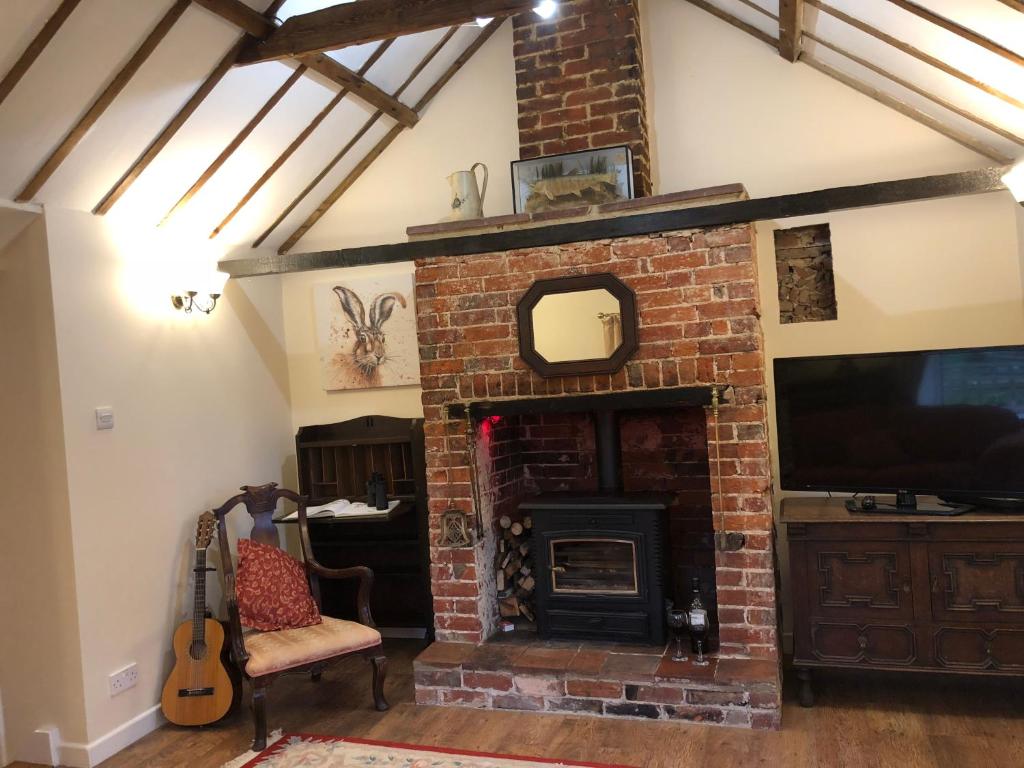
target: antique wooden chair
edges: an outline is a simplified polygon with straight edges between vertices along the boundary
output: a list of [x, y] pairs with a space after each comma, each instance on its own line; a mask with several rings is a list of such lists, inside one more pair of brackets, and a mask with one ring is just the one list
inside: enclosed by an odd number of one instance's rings
[[[368, 658], [373, 668], [373, 696], [376, 709], [381, 712], [390, 708], [384, 696], [386, 661], [380, 637], [371, 616], [369, 604], [374, 572], [365, 567], [333, 569], [323, 566], [314, 558], [309, 538], [305, 497], [271, 483], [260, 486], [241, 486], [242, 493], [234, 496], [214, 511], [219, 523], [219, 542], [230, 628], [232, 656], [243, 677], [251, 682], [255, 733], [253, 749], [257, 751], [266, 748], [267, 730], [265, 697], [273, 679], [282, 674], [309, 673], [314, 682], [319, 681], [323, 670], [329, 663], [356, 653]], [[235, 587], [235, 579], [225, 521], [226, 514], [242, 503], [254, 521], [249, 539], [279, 548], [278, 533], [271, 519], [279, 499], [287, 499], [298, 504], [298, 525], [302, 556], [314, 601], [321, 606], [319, 578], [358, 580], [357, 608], [358, 622], [323, 617], [323, 624], [303, 628], [264, 632], [254, 630], [243, 634]]]

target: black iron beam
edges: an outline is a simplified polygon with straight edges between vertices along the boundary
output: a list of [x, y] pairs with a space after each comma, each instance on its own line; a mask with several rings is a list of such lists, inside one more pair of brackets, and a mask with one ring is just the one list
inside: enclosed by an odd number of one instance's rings
[[664, 211], [481, 234], [286, 255], [270, 255], [221, 261], [220, 269], [237, 278], [406, 261], [426, 258], [460, 256], [649, 234], [668, 231], [720, 226], [827, 213], [842, 210], [996, 191], [1006, 189], [1000, 179], [1010, 169], [1006, 165], [954, 173], [831, 188], [822, 190]]

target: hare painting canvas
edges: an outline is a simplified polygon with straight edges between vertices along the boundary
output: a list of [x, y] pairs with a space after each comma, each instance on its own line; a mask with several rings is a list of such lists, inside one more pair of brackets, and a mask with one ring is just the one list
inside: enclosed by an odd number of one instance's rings
[[313, 289], [323, 386], [327, 391], [412, 385], [419, 383], [419, 366], [413, 298], [413, 278], [411, 274], [394, 274], [337, 281], [318, 285]]

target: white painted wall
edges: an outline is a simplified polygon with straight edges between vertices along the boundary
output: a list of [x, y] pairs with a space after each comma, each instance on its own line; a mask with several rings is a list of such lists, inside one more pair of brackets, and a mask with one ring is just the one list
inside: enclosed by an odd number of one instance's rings
[[[63, 531], [69, 538], [64, 552], [55, 542], [48, 553], [69, 568], [72, 558], [77, 652], [63, 657], [78, 669], [51, 686], [85, 713], [77, 732], [62, 733], [62, 760], [69, 765], [91, 764], [159, 722], [153, 709], [170, 666], [169, 641], [173, 627], [189, 613], [191, 547], [198, 513], [229, 498], [242, 483], [280, 482], [289, 447], [288, 377], [285, 359], [279, 285], [275, 279], [230, 286], [214, 314], [186, 316], [170, 308], [169, 291], [151, 252], [129, 241], [109, 223], [85, 213], [50, 208], [46, 213], [60, 409], [65, 416], [61, 435], [67, 454], [67, 510]], [[108, 694], [107, 674], [133, 662], [140, 664], [139, 686], [112, 699]], [[95, 430], [94, 408], [111, 405], [115, 411], [115, 429], [106, 433]], [[12, 656], [28, 667], [38, 658], [31, 643]], [[33, 506], [22, 501], [8, 513], [20, 521]], [[7, 713], [21, 707], [4, 686]], [[210, 591], [211, 605], [219, 605], [216, 579]], [[117, 729], [132, 722], [127, 734]]]
[[9, 760], [40, 761], [48, 759], [50, 749], [33, 734], [40, 727], [56, 727], [64, 737], [80, 741], [86, 734], [72, 540], [55, 333], [46, 234], [42, 215], [37, 215], [0, 253], [0, 341], [4, 362], [0, 367], [0, 422], [4, 423], [0, 443], [0, 485], [4, 490], [0, 508], [5, 534], [0, 537], [0, 616], [4, 616], [0, 640], [0, 691], [3, 697], [2, 732], [5, 743], [0, 750]]
[[[220, 149], [262, 97], [288, 74], [278, 63], [230, 74], [232, 87], [220, 90], [126, 200], [118, 216], [103, 220], [51, 206], [45, 223], [53, 275], [50, 360], [32, 360], [54, 380], [54, 359], [59, 360], [59, 392], [52, 386], [49, 403], [59, 398], [64, 424], [51, 437], [67, 448], [67, 497], [62, 512], [68, 540], [49, 545], [63, 563], [75, 563], [62, 588], [74, 590], [72, 670], [66, 670], [59, 691], [77, 708], [77, 724], [62, 729], [75, 762], [100, 754], [119, 740], [105, 737], [124, 723], [148, 723], [169, 659], [170, 628], [185, 614], [188, 545], [196, 515], [244, 483], [293, 478], [294, 457], [290, 439], [297, 427], [367, 414], [421, 416], [418, 387], [327, 394], [320, 388], [312, 313], [312, 285], [332, 279], [337, 271], [231, 283], [221, 306], [211, 317], [173, 313], [168, 304], [169, 285], [153, 271], [145, 246], [132, 245], [133, 224], [154, 219]], [[987, 163], [956, 144], [801, 65], [783, 63], [768, 47], [679, 0], [644, 0], [650, 115], [659, 192], [737, 181], [746, 183], [753, 196], [969, 168]], [[835, 323], [780, 327], [776, 322], [771, 246], [761, 242], [767, 344], [769, 355], [1023, 340], [1024, 236], [1017, 235], [1021, 215], [1002, 194], [841, 213], [827, 217], [833, 227], [840, 318]], [[447, 174], [483, 160], [492, 172], [485, 210], [490, 216], [512, 211], [507, 165], [518, 154], [510, 28], [506, 24], [440, 94], [414, 131], [403, 133], [299, 245], [303, 251], [402, 240], [406, 226], [437, 221], [447, 213]], [[106, 117], [108, 131], [91, 135], [48, 188], [51, 203], [88, 209], [235, 34], [200, 10], [189, 9], [189, 39], [204, 45], [187, 74], [193, 80], [165, 81], [159, 67], [141, 74], [140, 90]], [[0, 110], [0, 151], [16, 161], [0, 169], [0, 191], [13, 191], [100, 81], [100, 64], [106, 67], [128, 51], [129, 28], [145, 29], [165, 8], [159, 3], [140, 4], [108, 42], [103, 62], [54, 49]], [[242, 244], [338, 145], [339, 126], [330, 123], [226, 236]], [[197, 202], [198, 224], [213, 224], [229, 188], [237, 190], [298, 128], [273, 121], [255, 134], [225, 177]], [[12, 720], [21, 689], [2, 682], [8, 743], [16, 732], [76, 718], [76, 712]], [[136, 689], [110, 700], [106, 675], [130, 661], [139, 661], [143, 679]], [[309, 118], [326, 98], [327, 91], [311, 80], [295, 90], [291, 114]], [[69, 59], [83, 65], [74, 89], [47, 90], [52, 77]], [[100, 404], [115, 407], [117, 428], [98, 434], [93, 427], [93, 409]], [[166, 61], [191, 55], [188, 45], [171, 40]], [[16, 27], [0, 29], [0, 49], [9, 57]], [[18, 0], [14, 7], [24, 17], [41, 16], [40, 5]], [[125, 130], [145, 112], [146, 131]], [[409, 264], [360, 269], [379, 271], [411, 269]], [[26, 670], [40, 661], [33, 648], [25, 659]], [[40, 103], [31, 93], [48, 92], [52, 103]], [[24, 513], [5, 505], [5, 519]]]

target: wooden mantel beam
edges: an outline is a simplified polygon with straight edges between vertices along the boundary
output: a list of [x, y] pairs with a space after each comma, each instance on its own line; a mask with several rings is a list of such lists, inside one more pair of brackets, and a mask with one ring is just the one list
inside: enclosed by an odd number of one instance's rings
[[835, 211], [1005, 190], [1001, 178], [1011, 166], [998, 166], [963, 172], [865, 184], [657, 212], [481, 234], [290, 255], [270, 254], [256, 257], [220, 261], [219, 268], [236, 278], [258, 276], [373, 264], [403, 262], [422, 258], [453, 257], [605, 239], [829, 213]]
[[780, 55], [791, 62], [796, 62], [799, 58], [801, 50], [801, 42], [803, 22], [803, 0], [779, 0], [779, 38], [778, 42]]
[[309, 13], [290, 17], [264, 40], [250, 42], [240, 57], [240, 63], [249, 63], [300, 56], [471, 22], [480, 17], [503, 17], [529, 9], [536, 4], [536, 0], [388, 0], [357, 0]]

